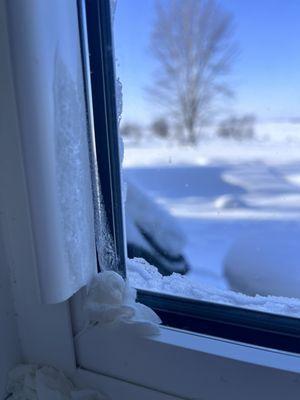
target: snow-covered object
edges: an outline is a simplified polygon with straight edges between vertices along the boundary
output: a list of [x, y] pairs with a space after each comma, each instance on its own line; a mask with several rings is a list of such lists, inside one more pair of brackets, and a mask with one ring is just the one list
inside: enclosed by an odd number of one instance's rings
[[12, 400], [109, 400], [109, 398], [100, 393], [100, 392], [88, 389], [78, 389], [73, 384], [62, 372], [52, 367], [26, 364], [20, 364], [10, 371], [8, 378], [7, 391], [12, 395], [8, 398]]
[[89, 289], [85, 304], [85, 308], [90, 322], [99, 322], [101, 326], [108, 326], [116, 328], [129, 329], [133, 332], [145, 336], [160, 334], [158, 326], [161, 322], [160, 318], [148, 307], [140, 303], [136, 302], [136, 290], [132, 287], [130, 287], [128, 282], [123, 279], [120, 275], [113, 271], [105, 271], [96, 276]]
[[185, 245], [185, 237], [175, 218], [166, 210], [132, 182], [127, 181], [127, 196], [125, 205], [127, 242], [130, 246], [134, 246], [142, 251], [146, 252], [159, 262], [158, 267], [163, 274], [172, 272], [185, 273], [188, 268], [186, 263], [182, 255]]
[[170, 276], [162, 276], [155, 267], [148, 264], [145, 260], [139, 259], [128, 260], [127, 272], [130, 284], [136, 288], [148, 290], [161, 293], [168, 293], [172, 295], [228, 305], [277, 314], [281, 314], [294, 317], [300, 317], [300, 300], [295, 298], [268, 296], [263, 296], [257, 295], [253, 297], [244, 294], [229, 290], [218, 289], [212, 286], [198, 282], [194, 282], [187, 276], [183, 276], [175, 273]]
[[246, 202], [236, 195], [231, 194], [227, 194], [219, 197], [215, 200], [214, 204], [215, 208], [222, 210], [225, 209], [234, 209], [243, 208], [247, 207], [247, 206]]
[[126, 211], [139, 226], [143, 226], [144, 230], [155, 237], [158, 243], [163, 243], [167, 251], [175, 255], [179, 255], [182, 251], [186, 243], [184, 235], [179, 225], [174, 217], [170, 214], [160, 205], [154, 201], [151, 197], [141, 190], [132, 182], [127, 182], [127, 192]]
[[300, 298], [300, 253], [299, 238], [292, 235], [288, 235], [286, 231], [268, 231], [264, 231], [242, 237], [235, 242], [230, 249], [224, 261], [225, 276], [229, 282], [232, 289], [251, 295], [259, 294], [264, 295], [270, 295], [292, 297]]

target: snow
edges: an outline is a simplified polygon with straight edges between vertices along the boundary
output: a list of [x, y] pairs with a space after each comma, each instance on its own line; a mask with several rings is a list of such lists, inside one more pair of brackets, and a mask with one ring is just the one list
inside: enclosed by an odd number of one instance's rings
[[247, 203], [242, 200], [237, 196], [229, 194], [228, 194], [218, 197], [214, 202], [214, 204], [215, 208], [223, 210], [223, 209], [227, 209], [240, 208], [247, 207]]
[[300, 252], [299, 239], [297, 235], [289, 235], [284, 231], [274, 229], [271, 231], [265, 230], [254, 234], [249, 234], [239, 238], [232, 246], [224, 259], [225, 275], [230, 284], [231, 288], [253, 296], [258, 293], [262, 295], [274, 294], [272, 295], [300, 298], [300, 275], [299, 271], [300, 261]]
[[281, 314], [293, 317], [300, 318], [300, 299], [271, 296], [259, 296], [261, 295], [250, 296], [227, 289], [220, 289], [206, 283], [207, 282], [194, 281], [188, 276], [184, 276], [174, 273], [170, 276], [162, 276], [158, 271], [156, 267], [152, 266], [142, 259], [133, 259], [128, 261], [127, 266], [130, 284], [138, 289], [142, 289], [160, 293], [166, 293], [185, 298], [189, 298], [239, 307], [277, 314]]
[[[85, 309], [91, 326], [97, 321], [102, 328], [106, 326], [115, 329], [124, 329], [129, 330], [133, 333], [145, 336], [149, 336], [158, 334], [159, 330], [158, 326], [161, 322], [160, 318], [148, 307], [140, 303], [136, 302], [136, 290], [132, 287], [117, 273], [113, 271], [105, 271], [96, 276], [90, 286], [85, 302]], [[80, 335], [86, 330], [85, 329], [78, 334]]]
[[109, 398], [100, 393], [93, 390], [76, 388], [73, 384], [61, 371], [49, 366], [42, 366], [27, 364], [20, 364], [10, 371], [8, 378], [7, 392], [11, 394], [9, 398], [12, 400], [109, 400]]
[[151, 198], [144, 192], [140, 190], [131, 182], [127, 182], [126, 214], [127, 241], [139, 244], [145, 247], [148, 246], [146, 241], [136, 226], [142, 226], [146, 233], [153, 234], [157, 242], [159, 243], [163, 242], [166, 250], [173, 255], [179, 255], [182, 251], [185, 245], [185, 237], [180, 228], [176, 219], [171, 215], [164, 212], [164, 207], [161, 205], [153, 202]]
[[[185, 255], [192, 269], [187, 276], [189, 283], [202, 288], [208, 286], [216, 290], [226, 291], [221, 295], [215, 296], [232, 300], [233, 293], [225, 290], [232, 289], [250, 294], [267, 294], [298, 298], [297, 284], [300, 276], [300, 253], [297, 249], [297, 240], [300, 236], [300, 125], [283, 123], [259, 125], [257, 131], [261, 132], [255, 140], [241, 141], [214, 139], [204, 139], [195, 147], [182, 146], [156, 139], [152, 141], [148, 138], [138, 143], [125, 143], [124, 172], [124, 179], [130, 181], [170, 212], [177, 220], [178, 224], [186, 237]], [[252, 298], [256, 308], [263, 304], [263, 309], [271, 301], [261, 297]], [[172, 278], [165, 278], [163, 288], [168, 281], [168, 288], [178, 293]], [[255, 247], [258, 242], [262, 249], [259, 254], [255, 253]], [[272, 307], [280, 309], [283, 297]], [[186, 278], [177, 277], [176, 282], [182, 285]], [[283, 308], [283, 313], [288, 313], [287, 304]], [[199, 298], [201, 290], [195, 289]], [[245, 243], [249, 244], [246, 251]]]

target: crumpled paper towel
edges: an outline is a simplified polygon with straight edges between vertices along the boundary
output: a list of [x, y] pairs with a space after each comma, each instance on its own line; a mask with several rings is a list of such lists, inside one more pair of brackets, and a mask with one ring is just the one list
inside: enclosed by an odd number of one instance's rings
[[20, 364], [10, 371], [8, 378], [7, 392], [12, 395], [8, 398], [11, 400], [109, 400], [109, 398], [96, 391], [87, 389], [82, 390], [76, 388], [70, 380], [60, 371], [52, 367], [26, 364]]
[[108, 325], [129, 330], [140, 335], [147, 336], [155, 335], [159, 334], [159, 326], [161, 320], [153, 310], [143, 304], [136, 302], [136, 290], [129, 286], [128, 282], [123, 279], [120, 275], [112, 271], [105, 271], [96, 276], [90, 286], [86, 299], [85, 308], [90, 322], [99, 322], [101, 326]]

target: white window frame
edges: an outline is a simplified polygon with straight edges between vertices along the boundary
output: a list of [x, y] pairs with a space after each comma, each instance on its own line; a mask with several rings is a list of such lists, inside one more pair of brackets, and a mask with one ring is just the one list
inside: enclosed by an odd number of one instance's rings
[[[142, 338], [127, 335], [121, 332], [111, 332], [100, 327], [94, 327], [79, 338], [76, 344], [77, 357], [83, 369], [95, 373], [155, 390], [162, 393], [185, 399], [209, 399], [213, 400], [221, 398], [237, 400], [264, 399], [280, 399], [287, 398], [296, 400], [300, 390], [300, 357], [291, 354], [223, 340], [206, 336], [164, 327], [159, 328], [161, 332], [158, 337]], [[99, 344], [96, 348], [95, 343]]]

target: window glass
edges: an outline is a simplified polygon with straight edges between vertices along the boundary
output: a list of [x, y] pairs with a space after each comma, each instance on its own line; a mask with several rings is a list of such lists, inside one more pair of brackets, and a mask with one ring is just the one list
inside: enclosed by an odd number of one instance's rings
[[129, 277], [136, 286], [178, 295], [300, 317], [300, 111], [300, 45], [298, 39], [300, 35], [300, 1], [279, 2], [274, 0], [159, 0], [120, 0], [117, 5], [114, 23], [114, 31], [117, 71], [123, 86], [123, 112], [119, 129], [124, 141], [123, 177], [127, 187], [127, 197], [125, 207], [128, 257], [145, 259], [128, 262]]

